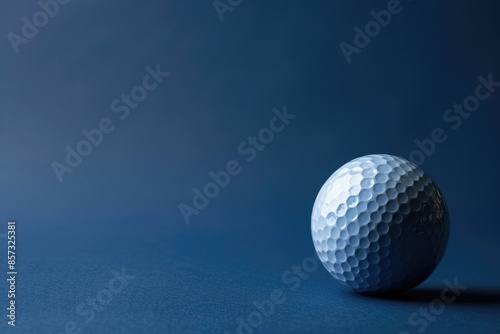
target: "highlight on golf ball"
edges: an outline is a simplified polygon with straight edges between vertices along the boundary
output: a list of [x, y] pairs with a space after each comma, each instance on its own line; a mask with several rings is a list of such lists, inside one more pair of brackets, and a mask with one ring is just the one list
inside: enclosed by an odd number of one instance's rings
[[319, 191], [312, 210], [311, 225], [312, 238], [317, 255], [327, 270], [334, 278], [358, 292], [373, 294], [399, 292], [415, 287], [425, 280], [435, 269], [444, 255], [449, 235], [449, 215], [445, 201], [437, 186], [422, 170], [412, 163], [402, 158], [384, 154], [376, 154], [357, 158], [347, 163], [334, 172]]

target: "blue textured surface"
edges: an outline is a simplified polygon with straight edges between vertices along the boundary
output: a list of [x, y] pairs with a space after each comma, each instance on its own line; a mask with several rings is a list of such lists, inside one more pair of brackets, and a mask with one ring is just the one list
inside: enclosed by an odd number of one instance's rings
[[442, 194], [433, 181], [426, 176], [422, 170], [412, 163], [402, 158], [384, 154], [377, 154], [357, 158], [340, 167], [325, 183], [319, 192], [312, 210], [311, 231], [316, 251], [325, 268], [338, 280], [358, 292], [377, 293], [398, 292], [413, 288], [426, 279], [434, 270], [444, 255], [448, 241], [450, 226], [448, 210]]
[[[494, 333], [498, 327], [497, 315], [500, 310], [500, 289], [498, 282], [500, 263], [497, 257], [491, 259], [488, 266], [476, 266], [477, 261], [485, 255], [475, 249], [463, 249], [464, 239], [451, 238], [449, 250], [439, 268], [420, 286], [400, 298], [388, 299], [360, 295], [338, 284], [321, 266], [302, 280], [295, 274], [287, 274], [285, 282], [282, 275], [292, 272], [292, 267], [301, 265], [304, 259], [313, 256], [314, 250], [310, 241], [292, 239], [271, 230], [264, 231], [258, 244], [243, 235], [231, 239], [213, 235], [198, 236], [181, 234], [164, 237], [157, 236], [163, 229], [147, 219], [142, 223], [150, 226], [149, 233], [137, 233], [134, 224], [122, 224], [120, 229], [110, 230], [97, 223], [74, 229], [70, 232], [60, 228], [57, 237], [52, 233], [19, 229], [25, 236], [20, 279], [19, 314], [19, 326], [13, 330], [2, 328], [7, 333], [59, 333], [69, 320], [80, 320], [82, 333], [237, 333], [238, 318], [246, 319], [256, 308], [253, 303], [269, 300], [272, 290], [281, 289], [286, 299], [282, 304], [275, 306], [274, 311], [254, 332], [259, 333], [399, 333], [404, 330], [414, 334], [426, 324], [426, 333]], [[75, 311], [78, 305], [108, 285], [112, 270], [126, 268], [128, 274], [137, 276], [130, 283], [92, 322], [85, 325]], [[452, 304], [447, 304], [443, 313], [426, 321], [420, 314], [414, 319], [419, 325], [413, 325], [408, 321], [411, 315], [429, 307], [432, 300], [439, 298], [446, 280], [454, 281], [456, 276], [460, 285], [468, 285]], [[494, 247], [495, 239], [484, 239], [482, 245]], [[101, 232], [97, 235], [87, 232], [91, 227]], [[303, 230], [306, 236], [309, 228], [306, 223]], [[36, 249], [27, 245], [37, 242]]]

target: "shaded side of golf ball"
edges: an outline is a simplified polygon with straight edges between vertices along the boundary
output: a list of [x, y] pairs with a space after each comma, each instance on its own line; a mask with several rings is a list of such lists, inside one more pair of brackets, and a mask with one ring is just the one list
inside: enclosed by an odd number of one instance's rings
[[365, 156], [352, 160], [337, 170], [326, 182], [321, 189], [314, 204], [311, 221], [311, 228], [313, 243], [320, 260], [333, 277], [358, 292], [375, 293], [397, 292], [413, 288], [425, 280], [434, 270], [444, 255], [449, 235], [449, 217], [445, 200], [435, 183], [422, 172], [417, 166], [406, 160], [395, 156], [380, 154]]

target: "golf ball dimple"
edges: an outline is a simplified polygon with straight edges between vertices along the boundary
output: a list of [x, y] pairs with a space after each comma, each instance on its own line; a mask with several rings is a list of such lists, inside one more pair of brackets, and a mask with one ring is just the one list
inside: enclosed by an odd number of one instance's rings
[[400, 157], [382, 154], [364, 156], [353, 160], [341, 167], [325, 182], [314, 203], [311, 220], [311, 228], [313, 243], [319, 258], [327, 270], [334, 278], [358, 292], [371, 293], [383, 293], [404, 291], [420, 284], [433, 272], [442, 258], [446, 249], [449, 233], [449, 217], [446, 203], [437, 185], [414, 164]]

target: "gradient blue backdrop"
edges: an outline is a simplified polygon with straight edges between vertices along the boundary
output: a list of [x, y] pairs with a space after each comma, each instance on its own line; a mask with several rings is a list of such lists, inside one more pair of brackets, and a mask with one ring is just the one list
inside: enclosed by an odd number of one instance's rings
[[[0, 233], [5, 233], [8, 218], [18, 221], [18, 318], [16, 328], [8, 328], [3, 310], [0, 326], [7, 333], [61, 333], [79, 304], [105, 288], [114, 270], [125, 268], [136, 277], [92, 322], [81, 326], [81, 333], [236, 333], [239, 317], [245, 318], [256, 309], [252, 302], [268, 299], [273, 289], [282, 289], [287, 297], [254, 333], [415, 333], [422, 327], [409, 324], [409, 316], [440, 295], [444, 279], [455, 279], [469, 288], [427, 326], [426, 333], [497, 332], [500, 301], [498, 223], [500, 88], [455, 131], [442, 121], [444, 111], [474, 92], [479, 74], [500, 81], [498, 1], [401, 1], [404, 8], [348, 65], [338, 45], [343, 41], [353, 44], [354, 28], [371, 20], [370, 11], [387, 8], [387, 1], [244, 1], [220, 20], [211, 1], [71, 1], [16, 54], [6, 36], [10, 32], [20, 33], [23, 16], [31, 17], [40, 8], [36, 1], [5, 2], [0, 5], [0, 31], [3, 35], [0, 52]], [[427, 138], [435, 127], [445, 128], [448, 139], [420, 166], [436, 180], [445, 195], [451, 214], [451, 235], [447, 253], [435, 273], [413, 293], [397, 299], [364, 298], [350, 293], [319, 267], [293, 291], [282, 280], [282, 274], [314, 253], [310, 235], [310, 213], [314, 199], [324, 181], [343, 163], [363, 154], [386, 153], [407, 157], [416, 147], [413, 140]], [[53, 161], [64, 162], [66, 144], [74, 147], [83, 137], [81, 130], [94, 128], [104, 116], [113, 119], [116, 129], [60, 184], [51, 167]], [[210, 181], [209, 172], [221, 170], [232, 159], [240, 161], [244, 170], [186, 226], [177, 205], [191, 202], [194, 189]], [[124, 122], [111, 112], [110, 103], [142, 82], [147, 67], [159, 65], [171, 74]], [[297, 117], [250, 164], [236, 151], [239, 144], [269, 124], [273, 109], [285, 107]], [[7, 308], [6, 287], [2, 282], [0, 295], [1, 309]], [[5, 250], [6, 241], [0, 234], [0, 247]]]

